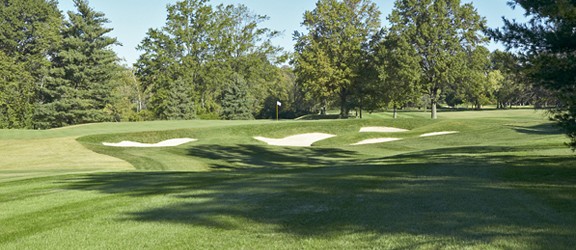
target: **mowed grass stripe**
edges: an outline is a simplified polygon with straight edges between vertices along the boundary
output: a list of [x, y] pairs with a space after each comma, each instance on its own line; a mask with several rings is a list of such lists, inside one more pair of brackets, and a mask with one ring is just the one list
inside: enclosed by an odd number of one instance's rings
[[23, 240], [28, 236], [55, 229], [69, 227], [73, 228], [78, 223], [86, 223], [91, 218], [97, 217], [101, 214], [106, 214], [112, 209], [118, 209], [118, 206], [126, 202], [117, 197], [109, 196], [90, 199], [80, 201], [68, 202], [53, 208], [11, 217], [10, 219], [0, 220], [3, 225], [0, 237], [0, 243], [5, 243], [16, 240]]
[[[460, 177], [469, 173], [469, 167], [454, 166], [405, 165], [387, 168], [382, 166], [346, 168], [321, 168], [294, 175], [287, 174], [262, 175], [258, 178], [245, 175], [222, 179], [215, 175], [197, 179], [198, 174], [176, 173], [141, 173], [134, 175], [127, 173], [93, 175], [89, 178], [73, 179], [71, 189], [90, 190], [99, 190], [109, 197], [123, 196], [140, 201], [130, 204], [134, 207], [112, 216], [124, 220], [114, 220], [103, 228], [113, 227], [134, 226], [133, 221], [148, 224], [147, 230], [158, 222], [171, 224], [177, 235], [191, 226], [211, 232], [208, 241], [217, 241], [216, 236], [225, 236], [230, 245], [239, 241], [230, 236], [241, 236], [245, 240], [250, 239], [250, 234], [241, 233], [247, 224], [258, 233], [263, 225], [281, 225], [274, 227], [278, 235], [270, 240], [278, 240], [290, 235], [310, 236], [312, 242], [324, 242], [328, 246], [346, 245], [348, 240], [352, 240], [352, 245], [363, 244], [355, 240], [364, 238], [364, 230], [375, 231], [378, 240], [383, 241], [383, 237], [405, 232], [415, 237], [392, 246], [408, 246], [412, 244], [434, 247], [453, 246], [488, 246], [493, 235], [508, 234], [505, 246], [512, 240], [523, 243], [511, 246], [530, 247], [534, 240], [542, 241], [541, 237], [550, 241], [565, 240], [569, 233], [558, 221], [567, 219], [554, 215], [551, 219], [549, 208], [544, 207], [531, 196], [494, 183], [489, 168], [478, 167], [474, 178]], [[101, 221], [99, 204], [95, 206], [93, 211], [86, 211], [83, 206], [75, 209], [73, 205], [68, 208], [73, 214], [88, 212], [98, 217], [91, 221], [78, 220], [81, 224], [97, 224]], [[49, 210], [45, 217], [58, 219], [59, 210]], [[357, 234], [358, 239], [347, 239], [347, 233]], [[418, 235], [424, 236], [428, 240], [420, 241]], [[98, 234], [100, 228], [96, 226], [93, 233]], [[534, 218], [529, 221], [521, 221], [526, 217]], [[176, 241], [183, 245], [184, 238]], [[55, 224], [51, 222], [39, 221], [46, 224]], [[68, 231], [64, 225], [60, 230]]]

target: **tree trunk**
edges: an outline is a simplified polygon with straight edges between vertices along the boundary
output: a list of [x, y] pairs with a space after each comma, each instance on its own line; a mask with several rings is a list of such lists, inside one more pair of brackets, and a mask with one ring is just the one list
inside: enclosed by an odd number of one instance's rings
[[340, 96], [341, 105], [340, 106], [340, 118], [342, 119], [347, 117], [348, 113], [346, 102], [346, 96], [344, 92], [344, 90], [342, 90]]
[[393, 119], [397, 119], [397, 106], [398, 105], [394, 104], [393, 111]]
[[360, 119], [364, 118], [363, 117], [363, 100], [364, 99], [360, 98], [359, 110], [360, 114]]
[[435, 89], [430, 92], [431, 111], [431, 119], [437, 119], [437, 94], [438, 90]]
[[437, 103], [436, 98], [433, 98], [431, 101], [431, 111], [432, 109], [431, 115], [431, 119], [437, 119]]

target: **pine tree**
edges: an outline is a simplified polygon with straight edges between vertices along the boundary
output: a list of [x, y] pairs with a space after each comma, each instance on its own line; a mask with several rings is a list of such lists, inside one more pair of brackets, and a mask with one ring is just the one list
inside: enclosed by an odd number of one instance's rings
[[234, 80], [227, 85], [223, 92], [222, 105], [222, 112], [221, 117], [226, 120], [247, 120], [254, 119], [250, 106], [251, 100], [249, 100], [248, 89], [247, 82], [238, 74], [234, 74]]
[[505, 20], [505, 28], [491, 31], [491, 35], [496, 39], [504, 42], [508, 48], [514, 48], [520, 51], [520, 57], [523, 67], [523, 71], [537, 87], [550, 92], [560, 101], [553, 113], [553, 117], [565, 130], [571, 141], [569, 145], [576, 151], [576, 31], [576, 2], [568, 0], [541, 0], [535, 1], [515, 0], [513, 6], [519, 5], [526, 10], [526, 14], [531, 20], [525, 24]]
[[64, 23], [64, 27], [62, 32], [63, 40], [60, 50], [53, 58], [53, 66], [51, 70], [51, 77], [42, 90], [44, 101], [42, 108], [37, 116], [37, 120], [42, 121], [41, 127], [57, 127], [76, 124], [107, 121], [113, 121], [113, 117], [104, 110], [110, 104], [112, 91], [115, 87], [113, 83], [120, 69], [117, 63], [117, 56], [111, 49], [112, 45], [118, 44], [117, 39], [106, 36], [112, 29], [103, 26], [110, 21], [105, 18], [103, 13], [94, 11], [89, 5], [88, 0], [73, 0], [78, 12], [68, 12], [68, 20]]

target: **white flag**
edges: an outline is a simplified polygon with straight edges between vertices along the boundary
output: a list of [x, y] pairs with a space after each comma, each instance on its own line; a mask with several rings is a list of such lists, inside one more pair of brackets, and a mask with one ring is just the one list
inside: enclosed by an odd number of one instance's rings
[[277, 106], [282, 106], [281, 102], [279, 101], [277, 101]]

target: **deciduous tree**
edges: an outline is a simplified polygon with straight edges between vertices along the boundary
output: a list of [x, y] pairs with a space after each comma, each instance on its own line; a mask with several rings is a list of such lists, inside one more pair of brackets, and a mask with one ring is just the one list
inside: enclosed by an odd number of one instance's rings
[[307, 30], [306, 34], [295, 33], [294, 38], [296, 42], [294, 63], [298, 80], [307, 91], [311, 94], [313, 98], [325, 104], [331, 99], [335, 97], [340, 105], [340, 117], [346, 117], [350, 108], [350, 99], [353, 94], [363, 96], [362, 88], [357, 86], [362, 84], [365, 62], [368, 56], [366, 52], [368, 44], [372, 37], [380, 28], [380, 12], [375, 4], [369, 0], [318, 0], [315, 9], [304, 14], [304, 20], [302, 24]]
[[32, 124], [34, 93], [34, 84], [33, 77], [25, 70], [25, 66], [21, 63], [16, 62], [13, 58], [9, 57], [2, 51], [0, 51], [0, 129], [11, 128], [31, 128]]
[[36, 84], [41, 84], [47, 75], [48, 68], [50, 64], [49, 58], [59, 46], [61, 39], [59, 32], [62, 22], [62, 17], [57, 6], [57, 1], [51, 0], [5, 0], [0, 3], [0, 49], [8, 56], [14, 58], [16, 62], [23, 63], [26, 69], [34, 78]]
[[456, 91], [464, 94], [465, 101], [472, 104], [478, 111], [484, 105], [490, 104], [494, 98], [493, 97], [497, 87], [494, 78], [490, 78], [490, 52], [484, 47], [478, 46], [470, 51], [463, 52], [464, 58], [461, 59], [464, 66], [459, 70], [460, 74], [452, 84], [454, 84], [453, 89], [460, 89]]
[[[149, 107], [161, 119], [192, 119], [198, 115], [210, 117], [223, 113], [221, 109], [230, 98], [222, 98], [232, 92], [227, 90], [246, 88], [249, 112], [254, 115], [262, 108], [269, 86], [278, 75], [274, 64], [280, 53], [280, 48], [272, 45], [271, 39], [280, 33], [259, 26], [269, 17], [251, 13], [245, 5], [221, 5], [213, 7], [205, 0], [184, 0], [168, 6], [167, 24], [160, 29], [151, 29], [138, 48], [144, 52], [136, 64], [137, 73], [150, 97]], [[242, 111], [239, 117], [245, 117], [246, 112]], [[234, 87], [234, 83], [244, 85]]]
[[465, 53], [472, 51], [487, 40], [480, 33], [485, 21], [477, 13], [472, 4], [461, 5], [460, 0], [396, 0], [395, 8], [389, 18], [391, 24], [390, 35], [400, 42], [396, 43], [399, 51], [409, 50], [405, 56], [415, 55], [418, 61], [419, 79], [417, 85], [431, 100], [432, 112], [431, 117], [436, 120], [437, 116], [436, 108], [439, 100], [440, 93], [458, 78], [463, 73], [462, 69], [467, 66], [463, 60]]
[[397, 118], [397, 109], [415, 100], [417, 91], [416, 86], [421, 76], [418, 69], [418, 62], [417, 57], [413, 50], [408, 50], [402, 49], [409, 46], [405, 41], [401, 39], [394, 33], [390, 33], [386, 35], [382, 34], [382, 38], [377, 40], [373, 47], [373, 56], [371, 62], [372, 66], [368, 66], [369, 69], [374, 67], [377, 83], [372, 89], [374, 99], [388, 106], [393, 108], [393, 118]]
[[48, 73], [51, 63], [49, 59], [53, 56], [60, 44], [61, 38], [59, 32], [62, 22], [62, 17], [57, 7], [57, 2], [50, 0], [6, 0], [0, 2], [0, 59], [2, 66], [0, 73], [0, 91], [2, 111], [2, 127], [15, 128], [29, 128], [33, 126], [31, 117], [35, 111], [34, 104], [42, 101], [36, 93], [49, 80]]

